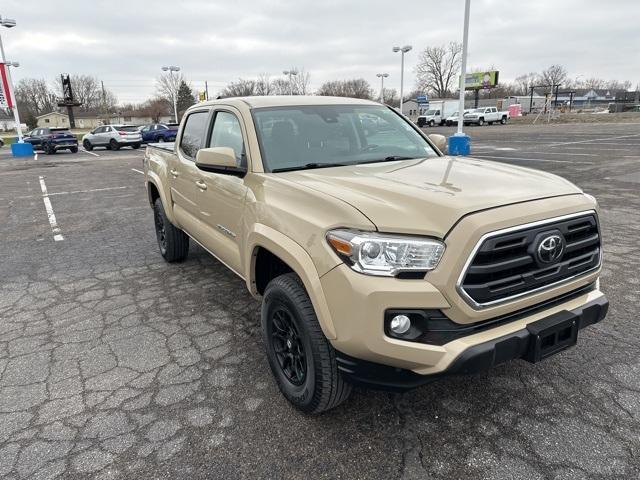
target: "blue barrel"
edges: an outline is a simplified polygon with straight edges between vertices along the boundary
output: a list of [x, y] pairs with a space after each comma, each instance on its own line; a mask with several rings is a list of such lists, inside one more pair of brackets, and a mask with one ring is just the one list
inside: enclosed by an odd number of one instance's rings
[[14, 157], [26, 157], [33, 156], [34, 152], [32, 144], [27, 142], [23, 143], [16, 143], [11, 144], [11, 150]]
[[456, 156], [465, 156], [470, 154], [470, 137], [463, 133], [457, 133], [448, 137], [448, 154]]

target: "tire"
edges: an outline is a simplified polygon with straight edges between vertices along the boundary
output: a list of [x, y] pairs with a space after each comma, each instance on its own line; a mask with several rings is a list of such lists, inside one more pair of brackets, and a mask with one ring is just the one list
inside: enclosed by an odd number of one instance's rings
[[[308, 414], [318, 414], [338, 406], [348, 398], [351, 392], [351, 385], [344, 380], [338, 371], [335, 351], [322, 332], [310, 299], [299, 277], [292, 272], [275, 278], [267, 285], [263, 299], [261, 313], [261, 319], [263, 338], [270, 367], [280, 390], [287, 400], [298, 409]], [[276, 346], [283, 349], [276, 353]], [[294, 354], [296, 359], [292, 361]]]
[[481, 117], [478, 121], [478, 126], [483, 126], [484, 124], [484, 119], [482, 118]]
[[78, 147], [76, 146], [74, 147], [70, 147], [70, 149], [69, 149], [71, 153], [77, 153], [78, 151]]
[[165, 141], [164, 137], [161, 137], [161, 136], [156, 139], [157, 144], [158, 143], [164, 143]]
[[83, 146], [86, 151], [91, 151], [93, 150], [93, 146], [89, 140], [84, 140], [83, 142]]
[[47, 155], [52, 155], [56, 153], [55, 147], [51, 144], [47, 144], [44, 146], [44, 150]]
[[431, 127], [434, 127], [435, 125], [435, 124], [434, 120], [430, 120], [428, 124], [430, 128]]
[[115, 139], [111, 139], [109, 142], [109, 148], [114, 151], [116, 151], [120, 149], [120, 145]]
[[157, 239], [161, 254], [168, 263], [181, 262], [187, 257], [189, 248], [189, 238], [184, 232], [173, 225], [167, 217], [160, 198], [157, 198], [154, 203], [154, 225]]
[[504, 125], [507, 123], [507, 119], [506, 117], [502, 117], [500, 121], [501, 124]]
[[132, 147], [134, 149], [139, 149], [141, 146], [141, 144], [137, 143], [135, 144], [133, 144]]

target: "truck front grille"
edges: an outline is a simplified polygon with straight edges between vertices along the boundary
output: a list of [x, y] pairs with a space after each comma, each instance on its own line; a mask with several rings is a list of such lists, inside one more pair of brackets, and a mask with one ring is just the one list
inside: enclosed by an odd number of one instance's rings
[[477, 245], [460, 277], [457, 287], [461, 295], [474, 307], [482, 307], [500, 303], [562, 283], [598, 268], [601, 256], [601, 244], [598, 222], [594, 211], [575, 215], [565, 216], [490, 233], [484, 236]]

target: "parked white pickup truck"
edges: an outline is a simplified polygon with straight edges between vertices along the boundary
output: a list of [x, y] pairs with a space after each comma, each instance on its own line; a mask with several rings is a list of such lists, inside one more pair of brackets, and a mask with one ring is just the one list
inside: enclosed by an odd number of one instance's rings
[[495, 107], [484, 107], [473, 110], [467, 114], [464, 115], [464, 125], [475, 124], [481, 126], [487, 123], [490, 125], [499, 122], [502, 124], [506, 124], [510, 116], [508, 111], [500, 111]]

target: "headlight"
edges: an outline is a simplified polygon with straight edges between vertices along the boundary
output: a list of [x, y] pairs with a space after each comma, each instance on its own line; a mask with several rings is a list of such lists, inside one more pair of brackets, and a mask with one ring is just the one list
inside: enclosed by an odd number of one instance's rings
[[327, 241], [341, 258], [356, 271], [365, 274], [381, 276], [394, 276], [401, 272], [422, 271], [426, 272], [435, 268], [438, 264], [446, 248], [442, 242], [430, 238], [382, 234], [371, 232], [363, 232], [337, 229], [327, 232]]

